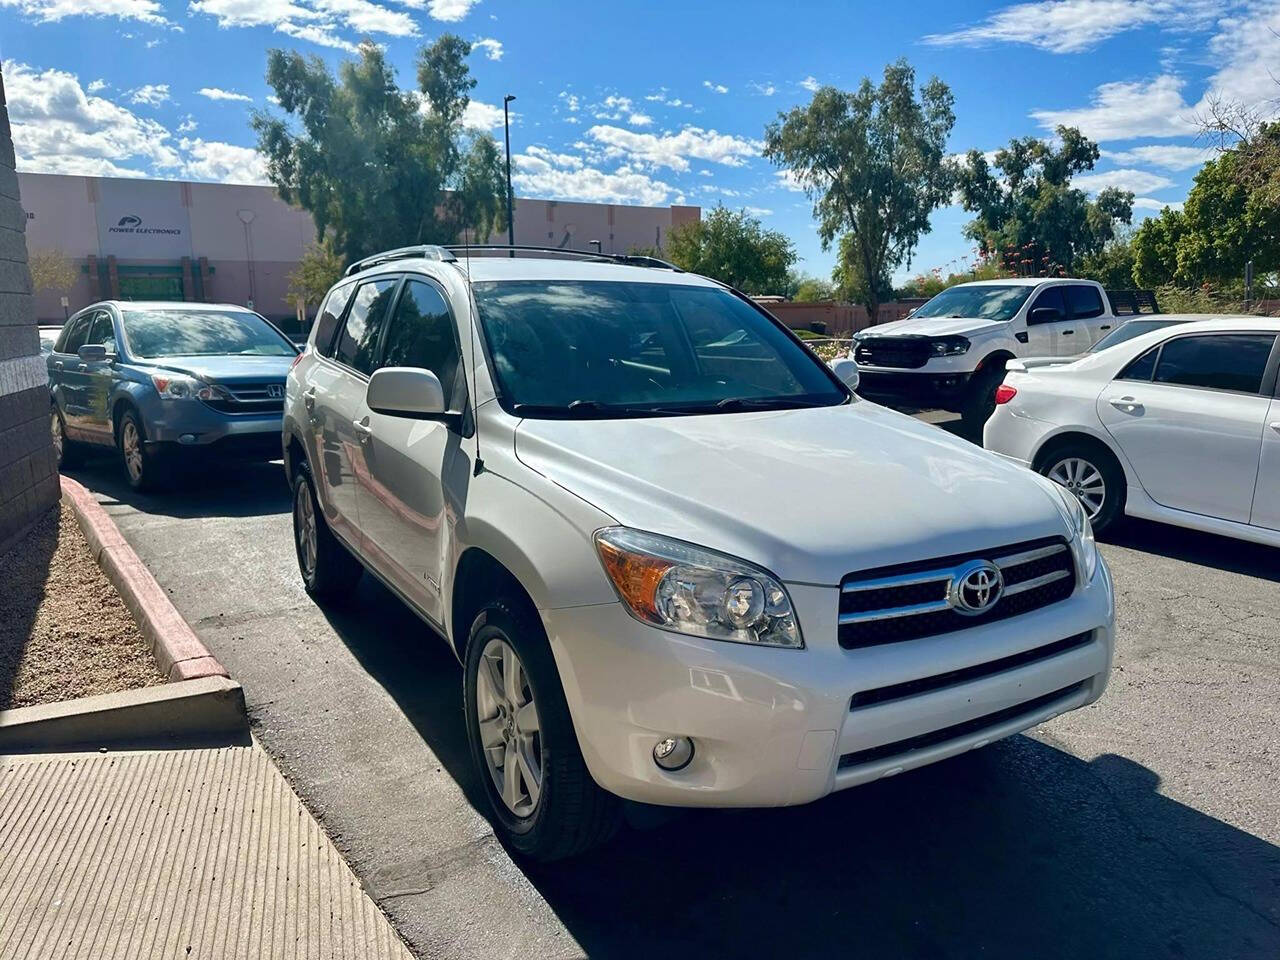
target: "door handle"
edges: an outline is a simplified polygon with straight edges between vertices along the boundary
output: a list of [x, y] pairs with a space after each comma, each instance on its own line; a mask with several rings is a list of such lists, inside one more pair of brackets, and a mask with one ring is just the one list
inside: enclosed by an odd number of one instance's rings
[[87, 369], [87, 364], [81, 363], [76, 366], [77, 371], [83, 371]]
[[1014, 334], [1017, 341], [1024, 344], [1028, 343], [1029, 337], [1028, 332], [1018, 332]]
[[1074, 335], [1074, 330], [1066, 330], [1062, 332], [1063, 337], [1064, 336]]
[[1110, 330], [1112, 325], [1108, 324], [1107, 325], [1103, 325], [1099, 328], [1102, 330]]
[[53, 368], [58, 371], [62, 371], [64, 368], [64, 361], [58, 360], [53, 362]]
[[1116, 408], [1126, 412], [1134, 412], [1143, 408], [1143, 404], [1131, 395], [1117, 398], [1110, 398], [1109, 403]]
[[353, 421], [353, 427], [358, 435], [361, 443], [367, 443], [373, 435], [373, 427], [368, 423], [367, 419], [360, 421]]

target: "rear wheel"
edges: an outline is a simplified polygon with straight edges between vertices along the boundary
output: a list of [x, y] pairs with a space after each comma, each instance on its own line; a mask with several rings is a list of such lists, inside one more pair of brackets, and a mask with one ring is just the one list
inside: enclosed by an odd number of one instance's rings
[[82, 459], [82, 452], [80, 446], [67, 438], [64, 417], [55, 404], [51, 411], [50, 423], [51, 439], [56, 459], [56, 465], [60, 472], [64, 468], [76, 466]]
[[129, 485], [138, 491], [154, 491], [162, 489], [169, 483], [171, 474], [168, 459], [163, 452], [147, 442], [146, 432], [140, 417], [135, 410], [129, 409], [121, 416], [117, 430], [117, 446]]
[[1056, 449], [1039, 464], [1038, 471], [1075, 495], [1085, 510], [1096, 533], [1101, 533], [1113, 524], [1122, 511], [1126, 490], [1124, 473], [1113, 458], [1090, 445], [1073, 443]]
[[513, 597], [500, 597], [483, 606], [471, 628], [464, 673], [464, 705], [469, 745], [489, 804], [493, 826], [510, 847], [535, 860], [550, 861], [580, 854], [610, 839], [620, 822], [621, 803], [594, 782], [582, 757], [559, 678], [542, 625], [527, 603]]
[[293, 523], [296, 554], [305, 589], [310, 595], [319, 600], [333, 599], [346, 596], [359, 579], [363, 571], [362, 566], [336, 538], [330, 529], [319, 506], [309, 471], [304, 461], [295, 472], [293, 487]]

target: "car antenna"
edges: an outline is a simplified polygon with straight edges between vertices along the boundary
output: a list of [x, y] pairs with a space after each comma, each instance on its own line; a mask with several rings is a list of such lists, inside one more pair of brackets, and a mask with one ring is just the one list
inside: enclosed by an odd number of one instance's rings
[[476, 448], [476, 456], [472, 476], [477, 476], [485, 469], [480, 449], [479, 424], [476, 361], [476, 324], [478, 320], [475, 307], [475, 301], [470, 272], [469, 227], [463, 226], [464, 242], [464, 265], [468, 298], [468, 324], [470, 344], [472, 381], [471, 400], [473, 404]]

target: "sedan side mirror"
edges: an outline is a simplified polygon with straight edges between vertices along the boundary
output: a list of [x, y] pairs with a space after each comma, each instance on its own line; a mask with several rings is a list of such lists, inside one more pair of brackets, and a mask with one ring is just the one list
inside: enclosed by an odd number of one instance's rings
[[852, 358], [835, 358], [830, 363], [831, 369], [840, 380], [851, 390], [856, 390], [860, 381], [860, 374], [858, 364]]
[[101, 344], [84, 344], [78, 348], [77, 354], [81, 360], [87, 363], [96, 363], [106, 361], [108, 357], [108, 352], [105, 345]]
[[432, 420], [445, 420], [447, 413], [441, 384], [436, 374], [427, 369], [407, 367], [386, 367], [374, 372], [367, 387], [366, 402], [372, 411], [386, 415], [413, 419]]
[[1028, 323], [1040, 323], [1053, 322], [1065, 319], [1063, 312], [1059, 309], [1055, 307], [1038, 307], [1031, 310], [1028, 317]]

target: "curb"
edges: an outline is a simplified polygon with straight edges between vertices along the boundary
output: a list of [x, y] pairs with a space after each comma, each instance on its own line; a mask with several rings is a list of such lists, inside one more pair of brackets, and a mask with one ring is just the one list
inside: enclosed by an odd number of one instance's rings
[[228, 672], [199, 639], [120, 532], [114, 522], [86, 488], [74, 480], [61, 476], [62, 495], [72, 507], [95, 560], [119, 593], [149, 644], [151, 652], [162, 674], [171, 682], [206, 677], [229, 677]]
[[136, 749], [248, 744], [250, 740], [243, 691], [239, 684], [220, 675], [46, 704], [0, 711], [0, 755], [57, 750], [119, 748]]

